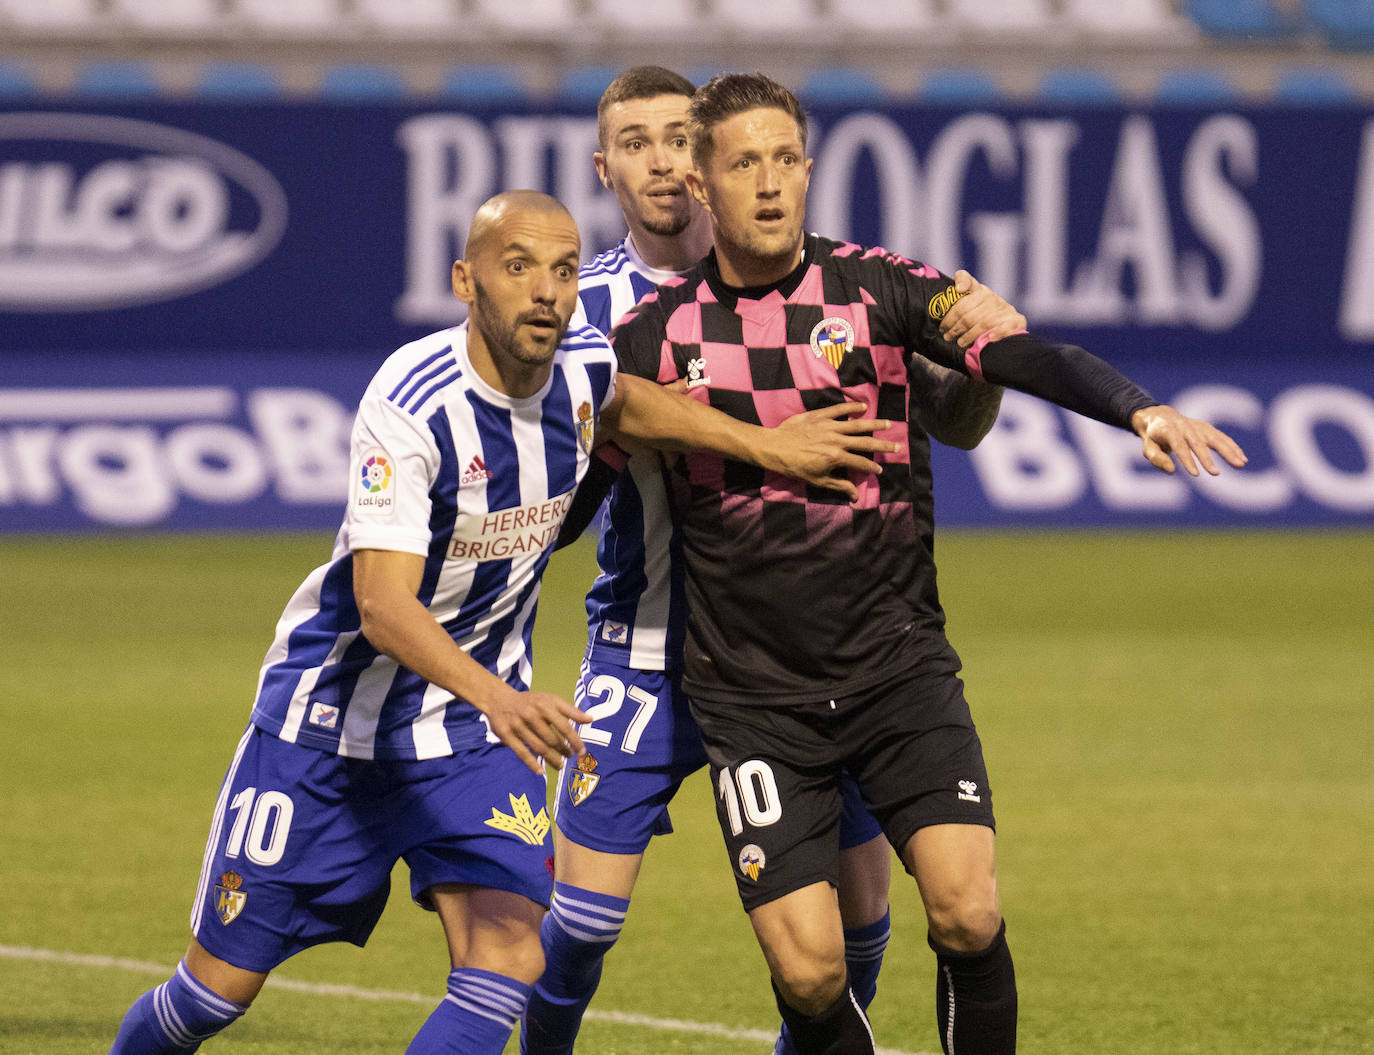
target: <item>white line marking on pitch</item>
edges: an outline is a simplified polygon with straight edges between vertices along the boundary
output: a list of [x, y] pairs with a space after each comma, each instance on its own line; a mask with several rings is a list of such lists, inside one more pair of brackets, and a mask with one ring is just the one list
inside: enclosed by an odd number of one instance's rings
[[[659, 1018], [639, 1014], [589, 1009], [584, 1016], [590, 1020], [671, 1031], [717, 1036], [727, 1039], [771, 1043], [776, 1039], [776, 1032], [732, 1027], [721, 1024]], [[0, 959], [46, 962], [94, 968], [121, 970], [169, 978], [172, 967], [148, 961], [16, 946], [0, 945]], [[347, 985], [305, 982], [273, 975], [266, 982], [267, 987], [313, 995], [350, 997], [356, 999], [434, 1005], [437, 999], [434, 995], [377, 989], [366, 989]], [[887, 1048], [876, 1048], [877, 1055], [928, 1055]]]

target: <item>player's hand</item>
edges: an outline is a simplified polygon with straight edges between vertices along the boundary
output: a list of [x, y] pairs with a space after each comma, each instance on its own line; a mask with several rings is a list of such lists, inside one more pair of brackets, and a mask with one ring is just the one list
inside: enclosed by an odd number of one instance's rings
[[873, 434], [890, 429], [891, 421], [856, 417], [867, 409], [863, 403], [846, 402], [792, 416], [771, 431], [779, 443], [776, 460], [768, 466], [817, 486], [842, 492], [852, 501], [858, 498], [858, 489], [841, 471], [880, 474], [883, 468], [866, 454], [895, 452], [900, 448], [897, 443], [876, 438]]
[[1229, 436], [1206, 421], [1185, 417], [1170, 405], [1156, 405], [1137, 411], [1131, 418], [1132, 427], [1141, 438], [1143, 455], [1155, 466], [1168, 473], [1176, 471], [1172, 455], [1176, 457], [1190, 475], [1198, 476], [1198, 463], [1211, 475], [1219, 475], [1219, 470], [1212, 456], [1214, 450], [1235, 468], [1242, 468], [1248, 460], [1241, 448]]
[[566, 757], [579, 757], [585, 753], [585, 748], [573, 724], [591, 722], [594, 717], [575, 708], [557, 695], [539, 692], [521, 692], [507, 686], [508, 691], [497, 694], [477, 706], [487, 718], [492, 732], [522, 760], [535, 773], [543, 774], [541, 760], [559, 769]]
[[964, 295], [951, 307], [940, 322], [940, 336], [964, 350], [985, 334], [991, 341], [1026, 331], [1027, 319], [999, 295], [979, 282], [968, 272], [962, 269], [954, 272], [955, 288]]

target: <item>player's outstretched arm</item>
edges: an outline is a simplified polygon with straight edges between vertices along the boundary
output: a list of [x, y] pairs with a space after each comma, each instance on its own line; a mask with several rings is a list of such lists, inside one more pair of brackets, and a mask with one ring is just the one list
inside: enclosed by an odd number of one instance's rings
[[771, 429], [747, 424], [685, 396], [678, 395], [640, 377], [621, 372], [617, 377], [615, 397], [601, 414], [601, 427], [663, 450], [709, 450], [841, 492], [854, 500], [858, 491], [844, 472], [880, 473], [882, 468], [867, 455], [898, 450], [898, 445], [871, 435], [891, 427], [888, 421], [852, 417], [866, 409], [862, 403], [843, 403], [793, 417], [784, 428]]
[[573, 726], [593, 719], [553, 694], [516, 691], [470, 657], [452, 639], [417, 598], [424, 568], [424, 558], [415, 554], [385, 550], [357, 550], [353, 556], [354, 595], [361, 618], [361, 632], [374, 647], [428, 681], [470, 703], [487, 716], [492, 732], [536, 773], [541, 773], [540, 759], [560, 767], [564, 757], [583, 754], [585, 749]]
[[1232, 467], [1241, 468], [1249, 461], [1240, 446], [1229, 436], [1208, 422], [1186, 417], [1170, 405], [1155, 405], [1136, 411], [1131, 418], [1132, 427], [1141, 438], [1143, 455], [1155, 466], [1168, 473], [1175, 472], [1174, 455], [1191, 476], [1199, 476], [1198, 463], [1212, 476], [1220, 473], [1211, 452], [1218, 452]]

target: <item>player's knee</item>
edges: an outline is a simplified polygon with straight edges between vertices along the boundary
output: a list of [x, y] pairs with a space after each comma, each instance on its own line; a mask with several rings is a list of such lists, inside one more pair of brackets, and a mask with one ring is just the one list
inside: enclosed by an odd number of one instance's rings
[[953, 898], [941, 903], [926, 905], [931, 937], [943, 947], [960, 952], [974, 952], [984, 949], [996, 938], [1003, 920], [995, 887], [988, 891], [969, 890], [962, 898]]
[[535, 984], [544, 972], [545, 958], [537, 929], [526, 932], [509, 934], [507, 940], [498, 944], [487, 945], [483, 950], [473, 950], [474, 962], [467, 965], [495, 972], [528, 984]]
[[792, 958], [774, 966], [774, 981], [787, 1003], [805, 1014], [816, 1015], [834, 1003], [844, 990], [846, 979], [846, 967], [842, 958], [806, 956]]

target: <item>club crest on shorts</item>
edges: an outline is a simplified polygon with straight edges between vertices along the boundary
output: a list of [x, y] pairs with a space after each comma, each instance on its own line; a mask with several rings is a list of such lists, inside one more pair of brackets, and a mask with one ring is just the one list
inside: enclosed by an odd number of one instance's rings
[[526, 795], [517, 796], [507, 793], [512, 810], [511, 814], [502, 813], [493, 805], [492, 816], [483, 823], [487, 825], [515, 836], [530, 845], [539, 845], [543, 843], [550, 827], [550, 822], [545, 809], [541, 807], [537, 815], [533, 811]]
[[218, 885], [214, 888], [216, 897], [215, 910], [223, 925], [228, 925], [240, 914], [246, 903], [247, 894], [240, 889], [243, 881], [239, 874], [231, 870], [222, 874]]
[[586, 754], [577, 760], [575, 770], [569, 777], [569, 795], [573, 806], [579, 805], [589, 797], [598, 785], [601, 776], [595, 772], [598, 764], [595, 758], [591, 754]]
[[579, 443], [584, 453], [590, 453], [594, 434], [594, 419], [590, 402], [584, 401], [577, 409], [577, 426]]
[[754, 844], [747, 844], [740, 852], [738, 859], [738, 864], [742, 873], [746, 875], [753, 881], [757, 882], [758, 876], [766, 865], [766, 856], [762, 848]]
[[843, 317], [833, 316], [824, 319], [812, 329], [809, 340], [814, 355], [818, 358], [825, 358], [833, 368], [838, 369], [845, 355], [853, 349], [855, 341], [855, 332], [851, 323]]

